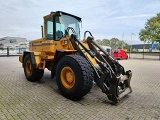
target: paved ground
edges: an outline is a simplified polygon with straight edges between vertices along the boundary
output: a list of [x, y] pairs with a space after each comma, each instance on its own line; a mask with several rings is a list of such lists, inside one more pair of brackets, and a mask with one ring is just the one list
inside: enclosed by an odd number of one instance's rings
[[94, 85], [90, 93], [85, 96], [81, 101], [75, 102], [69, 100], [60, 95], [56, 85], [55, 80], [50, 79], [50, 73], [46, 70], [43, 78], [41, 83], [36, 83], [28, 82], [25, 78], [21, 65], [18, 61], [18, 57], [0, 57], [0, 120], [51, 120], [55, 119], [70, 120], [104, 120], [150, 120], [160, 120], [160, 61], [142, 60], [123, 60], [119, 62], [127, 69], [131, 69], [133, 72], [133, 77], [131, 83], [133, 89], [133, 93], [127, 97], [119, 104], [115, 106], [110, 104], [106, 97], [96, 85]]

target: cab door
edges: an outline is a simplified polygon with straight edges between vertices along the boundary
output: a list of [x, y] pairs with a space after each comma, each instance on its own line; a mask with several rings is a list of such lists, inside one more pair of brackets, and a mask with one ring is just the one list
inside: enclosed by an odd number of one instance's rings
[[55, 41], [54, 43], [55, 37], [55, 26], [54, 17], [51, 15], [44, 17], [44, 27], [45, 37], [42, 39], [44, 39], [41, 44], [43, 44], [41, 46], [41, 50], [44, 52], [55, 52]]

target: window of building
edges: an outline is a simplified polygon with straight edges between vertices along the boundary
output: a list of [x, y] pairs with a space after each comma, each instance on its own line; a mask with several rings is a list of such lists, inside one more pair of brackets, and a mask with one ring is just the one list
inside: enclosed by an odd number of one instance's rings
[[15, 39], [10, 39], [9, 41], [10, 43], [14, 43], [18, 41]]

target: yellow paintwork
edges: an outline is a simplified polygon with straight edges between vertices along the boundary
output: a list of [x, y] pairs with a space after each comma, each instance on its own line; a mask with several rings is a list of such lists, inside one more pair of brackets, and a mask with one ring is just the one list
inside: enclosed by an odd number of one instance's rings
[[35, 60], [36, 64], [36, 68], [39, 68], [39, 65], [41, 61], [41, 56], [40, 58], [41, 52], [34, 52]]
[[23, 55], [20, 55], [19, 58], [19, 60], [22, 64], [23, 62]]
[[65, 38], [62, 38], [62, 39], [58, 41], [50, 40], [46, 40], [45, 38], [36, 40], [31, 42], [30, 43], [30, 51], [38, 51], [45, 52], [45, 54], [48, 53], [49, 55], [49, 53], [53, 55], [54, 53], [55, 55], [56, 50], [66, 50], [73, 51], [71, 50], [75, 51], [69, 39], [69, 37]]
[[64, 67], [61, 71], [60, 78], [61, 76], [61, 81], [64, 87], [68, 89], [71, 89], [75, 84], [75, 75], [72, 69], [71, 68], [67, 66], [68, 67]]

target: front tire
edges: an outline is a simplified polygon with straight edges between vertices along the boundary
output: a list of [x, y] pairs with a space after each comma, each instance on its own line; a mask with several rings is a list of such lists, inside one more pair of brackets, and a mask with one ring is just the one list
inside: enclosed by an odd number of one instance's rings
[[24, 61], [23, 65], [24, 63], [24, 72], [27, 79], [27, 80], [32, 82], [39, 81], [43, 76], [44, 72], [45, 71], [37, 68], [33, 68], [33, 64], [31, 60], [31, 56], [28, 54], [26, 55], [25, 56]]
[[92, 87], [93, 81], [94, 79], [93, 70], [91, 66], [87, 60], [83, 57], [79, 55], [66, 55], [68, 56], [64, 56], [60, 61], [57, 66], [56, 73], [56, 81], [59, 89], [63, 96], [67, 98], [75, 101], [80, 99], [88, 93]]

